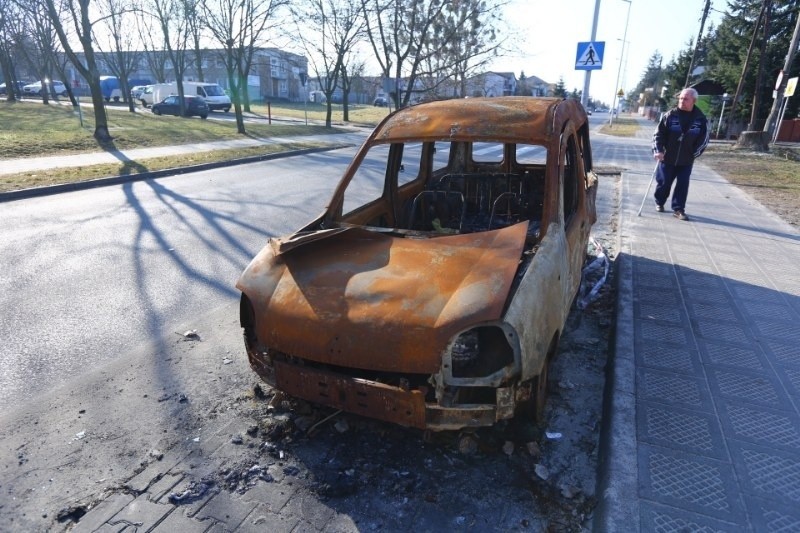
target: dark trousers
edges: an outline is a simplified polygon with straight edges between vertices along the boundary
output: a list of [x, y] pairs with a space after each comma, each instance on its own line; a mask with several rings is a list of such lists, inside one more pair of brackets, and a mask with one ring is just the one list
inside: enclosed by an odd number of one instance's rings
[[657, 185], [655, 191], [654, 196], [656, 204], [660, 205], [664, 205], [669, 197], [673, 182], [676, 182], [672, 196], [671, 207], [673, 211], [678, 210], [684, 210], [688, 194], [690, 177], [692, 170], [693, 164], [678, 166], [663, 162], [658, 165], [656, 172], [656, 181]]

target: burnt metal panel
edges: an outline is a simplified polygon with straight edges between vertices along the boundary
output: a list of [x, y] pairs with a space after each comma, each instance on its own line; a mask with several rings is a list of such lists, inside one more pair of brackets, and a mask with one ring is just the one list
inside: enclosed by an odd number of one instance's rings
[[498, 320], [502, 314], [524, 245], [528, 226], [527, 222], [488, 232], [445, 236], [429, 239], [403, 238], [355, 228], [311, 242], [276, 256], [271, 246], [265, 247], [244, 272], [237, 285], [251, 300], [255, 312], [257, 337], [262, 344], [288, 354], [318, 362], [379, 371], [436, 373], [441, 363], [441, 355], [454, 335], [474, 325]]
[[381, 141], [390, 141], [458, 138], [462, 140], [482, 139], [496, 139], [501, 142], [525, 143], [547, 145], [552, 135], [559, 135], [552, 128], [554, 111], [563, 100], [556, 98], [499, 97], [495, 98], [475, 98], [446, 100], [416, 105], [400, 110], [387, 118], [375, 131], [373, 137]]
[[406, 390], [376, 382], [344, 376], [327, 371], [304, 366], [294, 365], [276, 360], [274, 363], [276, 384], [279, 389], [293, 396], [365, 416], [411, 427], [425, 428], [425, 405], [423, 393], [418, 390]]

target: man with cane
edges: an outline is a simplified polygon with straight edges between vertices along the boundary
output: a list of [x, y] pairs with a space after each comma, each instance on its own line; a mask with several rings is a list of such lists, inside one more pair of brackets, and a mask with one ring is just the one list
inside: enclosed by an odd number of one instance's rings
[[680, 93], [677, 106], [663, 115], [653, 135], [653, 144], [654, 158], [658, 161], [655, 172], [656, 186], [654, 197], [657, 211], [662, 213], [674, 182], [676, 186], [672, 192], [671, 207], [674, 216], [680, 220], [688, 220], [685, 210], [690, 178], [694, 160], [702, 154], [709, 142], [709, 132], [706, 118], [702, 111], [694, 105], [699, 94], [692, 88], [685, 88]]

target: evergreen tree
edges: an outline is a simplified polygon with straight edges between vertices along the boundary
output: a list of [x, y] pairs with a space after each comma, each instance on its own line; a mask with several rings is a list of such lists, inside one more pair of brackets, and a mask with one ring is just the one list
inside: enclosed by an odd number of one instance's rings
[[557, 97], [566, 98], [567, 94], [564, 81], [562, 76], [560, 78], [553, 91], [553, 96]]

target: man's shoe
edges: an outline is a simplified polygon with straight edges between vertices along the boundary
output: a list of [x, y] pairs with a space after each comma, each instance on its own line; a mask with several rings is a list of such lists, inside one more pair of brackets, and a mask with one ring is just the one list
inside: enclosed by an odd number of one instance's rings
[[674, 216], [680, 220], [687, 221], [689, 220], [689, 218], [685, 213], [683, 210], [675, 210], [673, 214]]
[[663, 205], [657, 205], [656, 207], [656, 211], [659, 212], [664, 212], [664, 208]]

